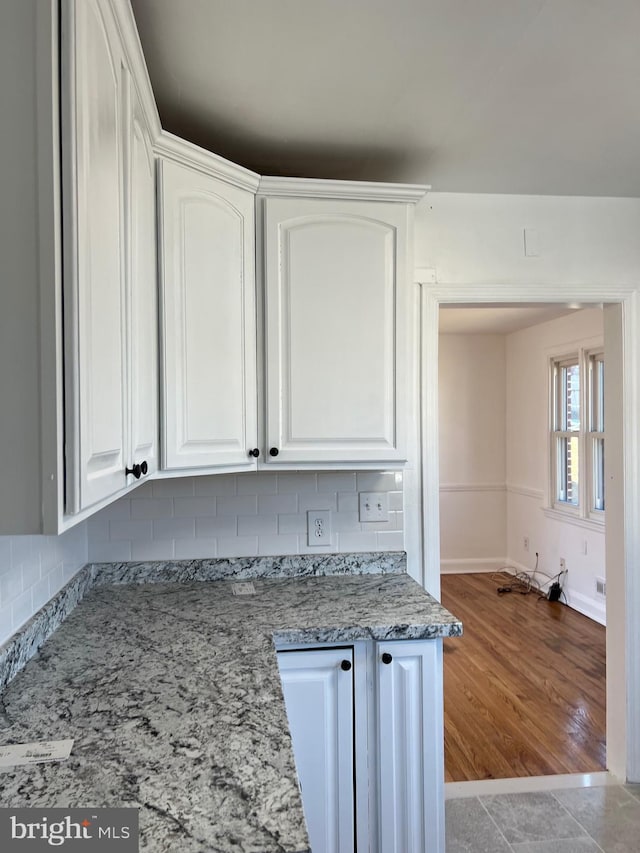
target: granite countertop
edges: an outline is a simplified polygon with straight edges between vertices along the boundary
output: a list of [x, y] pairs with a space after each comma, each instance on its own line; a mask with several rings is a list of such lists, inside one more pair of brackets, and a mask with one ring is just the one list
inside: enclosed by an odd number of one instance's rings
[[10, 768], [0, 771], [0, 803], [13, 807], [131, 806], [140, 808], [140, 849], [154, 853], [220, 851], [250, 853], [296, 853], [309, 850], [273, 642], [311, 643], [372, 639], [410, 639], [460, 635], [461, 624], [405, 574], [253, 580], [256, 595], [233, 596], [231, 581], [132, 584], [93, 588], [10, 684], [0, 699], [0, 744], [75, 738], [71, 756], [64, 762]]

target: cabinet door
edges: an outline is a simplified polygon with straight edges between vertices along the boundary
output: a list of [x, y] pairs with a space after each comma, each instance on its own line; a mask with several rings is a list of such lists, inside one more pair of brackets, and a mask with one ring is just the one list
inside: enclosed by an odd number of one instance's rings
[[441, 640], [399, 641], [376, 644], [379, 754], [379, 783], [380, 849], [386, 853], [444, 853], [443, 801], [442, 644]]
[[84, 0], [66, 6], [62, 38], [70, 43], [64, 55], [70, 66], [67, 70], [64, 133], [64, 179], [75, 190], [69, 193], [65, 211], [65, 285], [67, 510], [75, 513], [125, 488], [126, 433], [125, 287], [122, 215], [123, 207], [123, 159], [122, 102], [124, 63], [109, 5], [95, 0]]
[[129, 344], [130, 362], [129, 381], [130, 443], [128, 455], [128, 466], [146, 461], [149, 475], [157, 469], [158, 457], [158, 355], [157, 350], [158, 316], [155, 221], [155, 166], [150, 137], [136, 88], [130, 80], [129, 89], [129, 148], [127, 160], [129, 171], [127, 183], [128, 203], [126, 207], [129, 217], [127, 232], [129, 236]]
[[406, 333], [408, 206], [403, 204], [314, 199], [268, 198], [264, 201], [266, 370], [267, 447], [278, 448], [278, 456], [264, 458], [268, 464], [317, 463], [400, 462], [405, 459], [404, 413], [404, 386]]
[[[352, 853], [355, 849], [354, 796], [354, 738], [353, 651], [345, 648], [279, 652], [278, 658], [296, 765], [301, 785], [303, 804], [312, 850], [316, 853]], [[341, 665], [346, 659], [351, 667], [345, 671]]]
[[161, 306], [163, 467], [167, 469], [232, 467], [235, 471], [256, 466], [248, 450], [256, 446], [256, 359], [254, 245], [254, 194], [187, 167], [167, 160], [160, 162]]

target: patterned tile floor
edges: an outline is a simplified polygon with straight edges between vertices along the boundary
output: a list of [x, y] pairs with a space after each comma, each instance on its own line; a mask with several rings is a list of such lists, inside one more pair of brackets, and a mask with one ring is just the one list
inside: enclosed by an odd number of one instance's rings
[[446, 853], [640, 853], [640, 785], [610, 785], [608, 786], [558, 790], [541, 793], [515, 793], [446, 800]]

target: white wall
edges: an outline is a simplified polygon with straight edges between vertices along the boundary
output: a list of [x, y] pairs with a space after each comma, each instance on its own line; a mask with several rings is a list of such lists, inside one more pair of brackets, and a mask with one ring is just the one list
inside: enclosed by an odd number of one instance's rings
[[85, 522], [58, 536], [0, 536], [0, 646], [51, 598], [56, 594], [87, 561], [87, 531]]
[[443, 571], [476, 571], [501, 566], [507, 552], [506, 527], [505, 339], [503, 335], [443, 334], [439, 339], [440, 532], [441, 540], [441, 566]]
[[[452, 284], [525, 284], [530, 286], [533, 300], [537, 284], [565, 285], [608, 282], [620, 285], [636, 285], [640, 277], [640, 199], [430, 193], [417, 205], [415, 219], [415, 266], [435, 269], [437, 282]], [[523, 228], [537, 229], [540, 247], [539, 257], [524, 257]]]
[[[552, 575], [558, 573], [560, 557], [564, 558], [569, 572], [565, 591], [572, 606], [604, 623], [605, 601], [595, 594], [595, 577], [605, 577], [605, 534], [602, 528], [581, 525], [547, 517], [543, 511], [549, 486], [548, 445], [548, 364], [550, 356], [561, 351], [568, 353], [581, 345], [593, 346], [603, 342], [603, 318], [601, 309], [590, 309], [535, 326], [507, 336], [507, 479], [508, 553], [511, 561], [533, 568], [536, 551], [540, 556], [540, 568]], [[529, 553], [525, 551], [523, 542], [525, 535], [530, 541]]]
[[[89, 561], [192, 559], [196, 558], [404, 550], [402, 474], [390, 472], [337, 472], [315, 473], [299, 472], [276, 474], [261, 472], [257, 474], [219, 475], [150, 481], [88, 520]], [[389, 492], [389, 522], [360, 523], [358, 519], [358, 494], [362, 491]], [[307, 510], [328, 509], [332, 511], [332, 540], [330, 546], [312, 547], [307, 546]]]

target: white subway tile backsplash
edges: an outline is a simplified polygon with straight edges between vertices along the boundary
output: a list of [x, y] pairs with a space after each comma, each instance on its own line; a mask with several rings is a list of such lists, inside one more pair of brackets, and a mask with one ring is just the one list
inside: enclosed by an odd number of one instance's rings
[[338, 534], [338, 541], [340, 552], [346, 552], [377, 551], [377, 537], [375, 532], [346, 532]]
[[278, 519], [276, 514], [270, 515], [238, 516], [238, 537], [265, 534], [276, 534]]
[[205, 539], [220, 536], [231, 537], [237, 535], [238, 521], [237, 516], [232, 515], [224, 517], [200, 518], [196, 518], [196, 537]]
[[403, 511], [403, 491], [390, 491], [388, 497], [389, 504], [388, 505], [390, 510], [394, 510]]
[[10, 568], [0, 575], [0, 602], [3, 606], [13, 601], [23, 592], [22, 577], [22, 566], [17, 566], [14, 568]]
[[174, 511], [176, 518], [204, 518], [216, 516], [216, 497], [176, 497], [173, 502], [174, 504]]
[[298, 496], [295, 494], [288, 494], [278, 495], [273, 494], [269, 495], [258, 495], [258, 514], [283, 514], [296, 513], [298, 509]]
[[330, 510], [335, 512], [337, 509], [337, 494], [333, 493], [319, 494], [321, 493], [311, 494], [300, 494], [298, 501], [298, 510], [301, 514], [310, 510]]
[[153, 531], [152, 524], [152, 520], [113, 520], [109, 522], [109, 531], [110, 539], [115, 541], [122, 540], [138, 541], [151, 539]]
[[[100, 513], [87, 524], [90, 560], [97, 561], [144, 559], [171, 559], [185, 559], [302, 553], [329, 553], [338, 551], [390, 549], [403, 548], [398, 544], [403, 538], [402, 477], [391, 472], [276, 472], [268, 471], [157, 480], [146, 484], [143, 494], [138, 490]], [[360, 523], [358, 512], [358, 489], [390, 492], [389, 522], [373, 526]], [[332, 544], [320, 546], [307, 546], [307, 510], [328, 509], [332, 514]], [[382, 532], [397, 533], [391, 538], [379, 538]]]
[[28, 589], [12, 601], [12, 617], [14, 625], [22, 625], [34, 614], [32, 590]]
[[49, 588], [49, 578], [46, 577], [39, 580], [32, 588], [32, 599], [34, 612], [41, 608], [50, 599]]
[[357, 512], [339, 512], [332, 515], [332, 530], [337, 533], [344, 532], [359, 532], [361, 528], [359, 520], [359, 516]]
[[136, 497], [131, 498], [131, 519], [160, 519], [173, 517], [174, 513], [174, 502], [172, 498], [138, 498], [136, 492]]
[[39, 555], [34, 543], [35, 536], [15, 536], [11, 538], [11, 562], [13, 566], [30, 563], [34, 560], [34, 554]]
[[237, 494], [237, 475], [227, 474], [219, 474], [215, 475], [199, 477], [193, 478], [195, 482], [195, 494], [204, 496], [233, 495]]
[[278, 532], [280, 535], [299, 534], [306, 533], [307, 527], [307, 518], [306, 514], [282, 514], [278, 516]]
[[347, 492], [356, 490], [356, 474], [353, 472], [322, 472], [317, 474], [317, 484], [318, 492]]
[[40, 581], [41, 577], [40, 567], [39, 552], [32, 563], [27, 563], [22, 566], [22, 587], [24, 591], [31, 588]]
[[287, 474], [278, 474], [278, 494], [297, 494], [299, 495], [313, 493], [317, 492], [317, 475], [310, 473], [291, 473]]
[[218, 540], [218, 557], [255, 556], [258, 554], [258, 536], [238, 536], [233, 538], [221, 537]]
[[216, 504], [218, 516], [228, 516], [257, 515], [257, 496], [242, 495], [244, 496], [231, 496], [219, 497]]
[[127, 562], [132, 559], [131, 550], [131, 541], [116, 541], [94, 542], [89, 540], [89, 552], [88, 559], [92, 562]]
[[394, 472], [384, 472], [364, 471], [357, 473], [357, 491], [377, 492], [382, 491], [392, 491], [402, 487], [395, 484], [399, 475], [401, 484], [401, 474], [398, 475]]
[[266, 556], [289, 555], [294, 555], [299, 553], [299, 543], [298, 536], [294, 535], [262, 535], [258, 537], [258, 554]]
[[159, 538], [153, 541], [133, 541], [131, 544], [131, 559], [135, 561], [150, 561], [170, 559], [174, 557], [174, 548], [175, 538], [163, 539]]
[[194, 478], [168, 478], [151, 481], [152, 493], [154, 497], [163, 497], [192, 496], [195, 494], [194, 487]]
[[277, 490], [277, 475], [267, 472], [260, 472], [256, 473], [242, 473], [237, 476], [237, 495], [252, 494], [258, 495], [271, 494], [276, 494]]
[[195, 538], [195, 518], [172, 518], [170, 519], [161, 519], [153, 521], [153, 526], [152, 537], [154, 540], [183, 539]]
[[357, 493], [349, 493], [339, 492], [337, 496], [338, 512], [358, 512], [359, 508], [359, 498]]
[[377, 541], [378, 545], [377, 550], [404, 550], [404, 535], [402, 531], [377, 532]]
[[213, 538], [208, 539], [185, 540], [175, 540], [175, 559], [202, 559], [213, 558], [217, 556], [217, 539]]
[[0, 645], [19, 629], [41, 607], [87, 562], [87, 523], [82, 523], [59, 536], [26, 536], [0, 537]]

